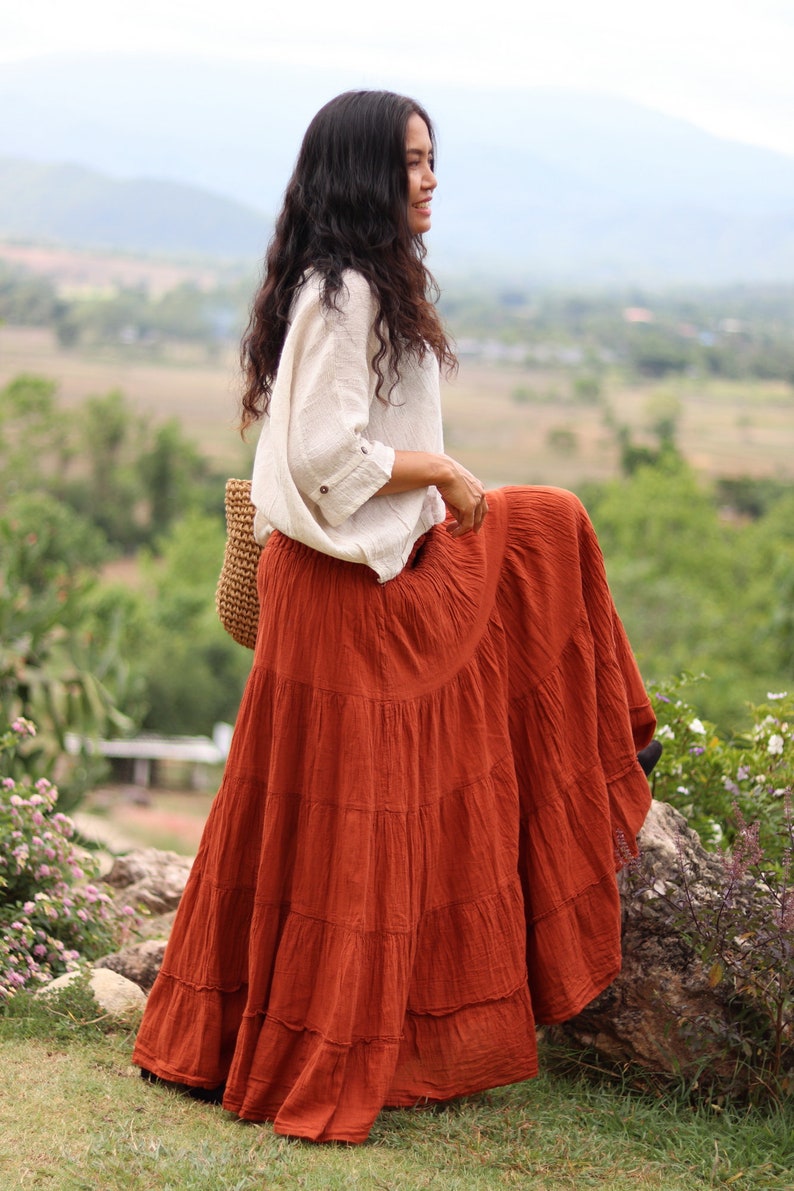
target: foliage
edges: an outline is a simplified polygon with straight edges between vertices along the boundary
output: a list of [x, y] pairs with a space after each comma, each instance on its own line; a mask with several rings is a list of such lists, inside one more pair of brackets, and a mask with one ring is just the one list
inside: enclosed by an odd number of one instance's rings
[[159, 296], [152, 296], [143, 288], [122, 288], [109, 295], [93, 296], [60, 303], [53, 309], [50, 319], [61, 345], [68, 348], [116, 343], [127, 349], [154, 353], [165, 340], [203, 344], [212, 352], [221, 343], [237, 336], [244, 326], [246, 305], [254, 281], [247, 281], [234, 286], [215, 286], [210, 290], [201, 289], [193, 282], [183, 282]]
[[235, 643], [222, 628], [215, 610], [214, 596], [226, 537], [220, 520], [195, 512], [179, 523], [159, 544], [160, 559], [151, 559], [144, 569], [146, 585], [137, 620], [136, 648], [146, 676], [147, 710], [144, 725], [162, 732], [189, 733], [199, 730], [209, 732], [216, 721], [234, 721], [251, 661], [251, 653]]
[[629, 476], [582, 492], [599, 536], [615, 601], [648, 682], [682, 671], [707, 673], [711, 681], [702, 693], [701, 714], [734, 728], [747, 721], [741, 697], [761, 702], [764, 692], [794, 685], [794, 613], [794, 493], [789, 489], [771, 497], [757, 520], [724, 517], [712, 492], [676, 454], [664, 453], [653, 466], [641, 466]]
[[646, 377], [662, 377], [672, 373], [681, 373], [692, 367], [695, 361], [695, 354], [691, 343], [673, 332], [642, 324], [631, 328], [627, 338], [627, 353], [629, 365], [640, 375]]
[[150, 545], [191, 508], [222, 508], [223, 483], [189, 441], [175, 420], [153, 425], [137, 414], [119, 390], [87, 398], [67, 413], [57, 404], [55, 384], [40, 377], [21, 375], [0, 390], [0, 515], [7, 501], [26, 493], [45, 493], [95, 526], [109, 547], [129, 553], [141, 545]]
[[[445, 288], [441, 306], [457, 337], [466, 337], [467, 351], [476, 351], [477, 343], [492, 353], [494, 343], [523, 347], [528, 358], [546, 362], [553, 352], [558, 362], [577, 368], [586, 361], [591, 374], [592, 364], [617, 363], [632, 376], [657, 378], [684, 374], [710, 377], [775, 379], [794, 384], [794, 352], [790, 332], [794, 308], [794, 286], [740, 286], [701, 290], [647, 292], [627, 287], [575, 292], [536, 286], [489, 289], [481, 284], [474, 289], [460, 282]], [[641, 321], [632, 321], [630, 309], [641, 310]], [[595, 391], [586, 399], [597, 400]]]
[[793, 828], [790, 788], [784, 797], [783, 821], [775, 839], [777, 853], [783, 857], [777, 867], [764, 852], [759, 819], [750, 825], [737, 808], [735, 812], [735, 833], [731, 850], [722, 853], [721, 881], [705, 903], [694, 898], [686, 870], [682, 871], [682, 888], [676, 895], [666, 894], [679, 922], [702, 961], [709, 966], [711, 985], [727, 984], [733, 1004], [732, 1036], [722, 1036], [722, 1046], [732, 1046], [745, 1057], [744, 1080], [751, 1092], [781, 1096], [794, 1093], [794, 898], [792, 862]]
[[45, 278], [32, 276], [16, 272], [0, 261], [0, 321], [27, 326], [50, 326], [57, 322], [62, 310], [62, 304], [58, 299], [52, 282]]
[[651, 684], [650, 692], [658, 723], [657, 736], [664, 744], [664, 752], [652, 775], [653, 796], [680, 809], [707, 847], [734, 843], [737, 823], [761, 821], [769, 837], [766, 844], [767, 856], [777, 865], [784, 863], [786, 849], [790, 846], [786, 800], [794, 786], [794, 694], [769, 692], [765, 702], [748, 707], [752, 725], [745, 731], [725, 736], [708, 720], [701, 717], [692, 704], [681, 696], [685, 688], [703, 680], [687, 675]]
[[[139, 722], [161, 732], [209, 731], [216, 720], [234, 718], [250, 660], [224, 633], [214, 612], [214, 592], [224, 548], [222, 483], [173, 421], [151, 427], [135, 414], [118, 391], [87, 399], [66, 421], [56, 407], [54, 386], [40, 378], [20, 377], [0, 392], [0, 538], [5, 562], [0, 580], [0, 709], [10, 718], [23, 715], [37, 722], [39, 732], [16, 760], [32, 776], [58, 780], [68, 805], [95, 779], [100, 761], [87, 748], [66, 768], [63, 761], [75, 741], [126, 734]], [[131, 590], [99, 579], [114, 549], [128, 550], [146, 543], [164, 557], [144, 567], [144, 584]]]
[[578, 446], [578, 440], [576, 431], [567, 426], [551, 427], [547, 434], [546, 439], [548, 445], [550, 449], [557, 452], [562, 455], [570, 455], [575, 454]]
[[56, 385], [44, 378], [21, 374], [0, 390], [0, 512], [6, 500], [30, 489], [32, 477], [36, 477], [36, 487], [46, 486], [55, 491], [64, 475], [70, 452], [67, 442], [66, 417], [56, 404]]
[[679, 883], [659, 883], [640, 861], [632, 866], [634, 885], [655, 902], [664, 902], [676, 932], [686, 939], [707, 969], [712, 986], [725, 985], [730, 1011], [729, 1025], [714, 1023], [719, 1053], [742, 1057], [733, 1082], [722, 1085], [723, 1094], [739, 1090], [781, 1096], [794, 1093], [794, 895], [792, 793], [794, 786], [794, 696], [770, 691], [766, 703], [751, 707], [752, 728], [734, 737], [722, 737], [712, 723], [703, 720], [681, 695], [682, 688], [696, 680], [687, 676], [655, 685], [651, 693], [658, 721], [657, 736], [665, 748], [652, 777], [654, 796], [679, 808], [706, 845], [718, 851], [717, 878], [705, 888], [699, 876], [688, 871], [683, 848], [679, 852]]
[[63, 495], [77, 512], [92, 519], [109, 541], [127, 550], [145, 537], [145, 529], [139, 518], [141, 492], [136, 471], [138, 457], [144, 449], [146, 427], [143, 419], [131, 411], [122, 394], [117, 390], [100, 397], [90, 397], [84, 403], [75, 420], [82, 449], [81, 474], [67, 485]]
[[118, 911], [109, 895], [92, 883], [99, 867], [91, 856], [73, 843], [74, 823], [56, 808], [58, 790], [44, 778], [34, 784], [11, 776], [9, 761], [22, 741], [36, 737], [33, 723], [18, 717], [0, 738], [0, 754], [5, 772], [0, 785], [0, 1006], [18, 990], [48, 982], [53, 976], [77, 968], [82, 960], [95, 958], [111, 950], [129, 927], [133, 912], [128, 906]]
[[67, 806], [86, 786], [94, 774], [85, 751], [79, 766], [64, 770], [69, 732], [82, 739], [128, 731], [131, 722], [119, 709], [134, 690], [135, 677], [116, 652], [120, 625], [110, 619], [103, 626], [93, 611], [97, 582], [95, 568], [108, 553], [104, 540], [94, 527], [45, 494], [22, 494], [9, 501], [5, 515], [0, 517], [0, 535], [4, 564], [0, 579], [0, 712], [8, 721], [23, 715], [40, 727], [35, 740], [27, 740], [15, 758], [16, 773], [62, 780]]

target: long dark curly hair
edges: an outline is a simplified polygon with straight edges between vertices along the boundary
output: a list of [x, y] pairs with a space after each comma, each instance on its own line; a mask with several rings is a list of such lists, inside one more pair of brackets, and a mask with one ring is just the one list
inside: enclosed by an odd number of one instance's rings
[[[457, 362], [435, 308], [439, 289], [423, 262], [427, 251], [421, 237], [410, 232], [407, 207], [408, 183], [405, 148], [407, 123], [414, 113], [424, 120], [435, 147], [432, 123], [423, 108], [413, 100], [387, 91], [351, 91], [335, 97], [318, 112], [307, 129], [266, 256], [264, 280], [255, 296], [248, 327], [241, 344], [243, 380], [240, 423], [242, 432], [266, 413], [287, 330], [292, 300], [310, 269], [321, 275], [321, 299], [327, 310], [337, 305], [346, 268], [364, 275], [378, 304], [374, 330], [379, 346], [372, 363], [377, 375], [376, 394], [386, 401], [400, 375], [400, 365], [407, 354], [433, 352], [442, 368], [453, 370]], [[387, 368], [391, 382], [384, 395]]]

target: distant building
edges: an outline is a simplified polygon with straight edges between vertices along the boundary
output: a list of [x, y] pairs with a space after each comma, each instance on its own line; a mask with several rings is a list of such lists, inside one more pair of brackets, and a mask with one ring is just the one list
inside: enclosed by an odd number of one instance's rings
[[652, 323], [656, 320], [652, 311], [646, 308], [633, 306], [624, 308], [622, 312], [624, 321], [628, 323]]

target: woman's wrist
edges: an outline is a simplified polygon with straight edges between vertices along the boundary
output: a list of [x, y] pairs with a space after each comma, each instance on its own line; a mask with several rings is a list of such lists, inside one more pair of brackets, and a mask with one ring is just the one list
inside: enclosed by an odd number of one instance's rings
[[453, 479], [456, 473], [455, 462], [445, 455], [428, 452], [397, 450], [395, 454], [395, 459], [390, 480], [379, 490], [378, 494], [385, 495], [406, 492], [426, 487], [443, 485]]

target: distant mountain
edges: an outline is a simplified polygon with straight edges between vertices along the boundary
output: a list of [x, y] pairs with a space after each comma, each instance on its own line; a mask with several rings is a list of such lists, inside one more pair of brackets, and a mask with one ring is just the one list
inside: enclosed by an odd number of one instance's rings
[[[714, 137], [688, 124], [618, 99], [572, 91], [541, 89], [508, 92], [427, 84], [417, 91], [436, 122], [439, 138], [439, 186], [430, 241], [433, 267], [441, 275], [462, 271], [570, 281], [671, 281], [794, 280], [794, 158]], [[0, 105], [7, 117], [0, 128], [0, 154], [45, 163], [72, 161], [117, 179], [87, 184], [63, 175], [40, 185], [25, 217], [53, 237], [150, 250], [261, 254], [270, 217], [278, 207], [306, 123], [324, 100], [350, 86], [383, 85], [414, 92], [403, 80], [369, 78], [364, 69], [353, 78], [338, 71], [246, 63], [210, 63], [178, 58], [114, 56], [52, 59], [0, 65]], [[159, 184], [131, 180], [142, 178], [171, 179]], [[224, 209], [222, 196], [238, 205]]]
[[151, 253], [196, 254], [228, 258], [250, 258], [262, 255], [271, 228], [267, 218], [237, 202], [178, 182], [146, 179], [116, 180], [77, 165], [50, 165], [0, 157], [0, 238], [30, 239], [74, 245]]

